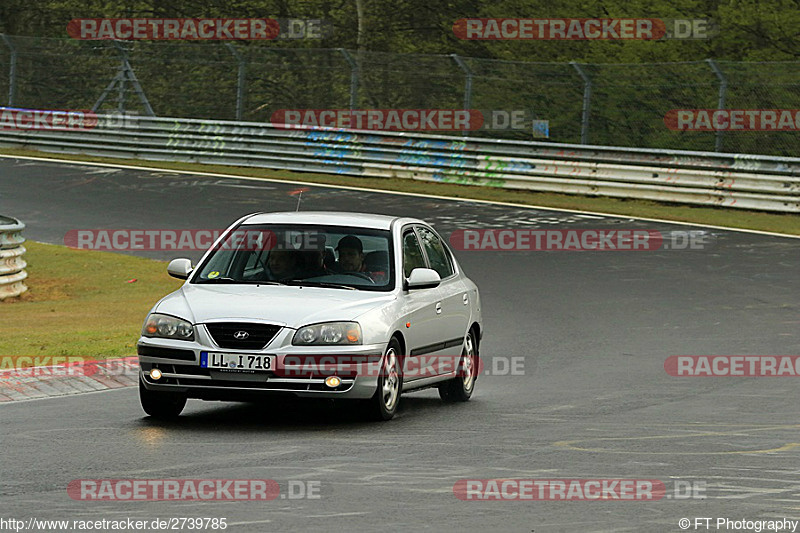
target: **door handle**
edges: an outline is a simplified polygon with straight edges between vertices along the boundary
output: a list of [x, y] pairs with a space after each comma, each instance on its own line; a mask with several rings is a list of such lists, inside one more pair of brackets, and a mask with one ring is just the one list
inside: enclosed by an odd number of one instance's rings
[[441, 302], [437, 302], [436, 305], [436, 312], [437, 314], [441, 314], [442, 312], [442, 306]]
[[468, 305], [469, 303], [469, 298], [467, 293], [464, 293], [463, 296], [463, 301], [464, 305]]

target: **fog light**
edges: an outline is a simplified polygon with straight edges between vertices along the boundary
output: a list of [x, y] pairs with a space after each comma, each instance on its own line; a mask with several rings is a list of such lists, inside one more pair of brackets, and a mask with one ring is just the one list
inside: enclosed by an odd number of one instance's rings
[[341, 383], [341, 379], [337, 376], [330, 376], [325, 379], [325, 383], [328, 387], [333, 388], [334, 388], [338, 387]]
[[150, 375], [151, 379], [155, 380], [159, 380], [162, 376], [162, 372], [159, 369], [155, 368], [150, 371]]

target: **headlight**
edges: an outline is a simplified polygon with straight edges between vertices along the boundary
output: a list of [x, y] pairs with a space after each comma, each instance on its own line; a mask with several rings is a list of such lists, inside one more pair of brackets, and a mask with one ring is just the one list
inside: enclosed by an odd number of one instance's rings
[[301, 327], [295, 334], [292, 341], [292, 345], [358, 345], [362, 344], [361, 328], [359, 324], [355, 322], [331, 322]]
[[171, 338], [183, 340], [194, 340], [194, 332], [192, 324], [187, 321], [171, 316], [156, 313], [152, 313], [147, 317], [142, 330], [142, 336], [148, 337]]

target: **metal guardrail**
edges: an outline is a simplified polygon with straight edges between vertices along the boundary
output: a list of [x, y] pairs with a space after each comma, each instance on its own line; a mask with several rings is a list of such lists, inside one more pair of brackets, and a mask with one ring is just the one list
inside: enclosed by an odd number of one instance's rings
[[16, 219], [0, 216], [0, 300], [20, 295], [29, 289], [23, 282], [28, 275], [24, 269], [27, 265], [22, 256], [26, 250], [22, 244], [26, 239], [21, 235], [25, 225]]
[[272, 124], [223, 121], [104, 115], [93, 129], [64, 131], [0, 129], [0, 145], [29, 148], [49, 152], [79, 154], [160, 161], [180, 161], [375, 177], [387, 177], [570, 194], [627, 198], [783, 212], [800, 212], [800, 158], [563, 144], [484, 139], [399, 132], [382, 132], [294, 126], [290, 129]]

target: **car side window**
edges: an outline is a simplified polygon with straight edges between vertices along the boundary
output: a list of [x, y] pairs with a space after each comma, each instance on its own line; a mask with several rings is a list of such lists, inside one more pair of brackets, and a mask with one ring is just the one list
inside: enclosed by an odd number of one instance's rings
[[419, 232], [422, 243], [429, 260], [431, 268], [437, 272], [442, 279], [446, 278], [454, 274], [454, 270], [451, 261], [439, 237], [434, 233], [426, 228], [420, 227]]
[[415, 268], [426, 268], [425, 262], [419, 242], [415, 233], [412, 229], [403, 234], [403, 263], [404, 275], [406, 278], [410, 276], [411, 271]]

